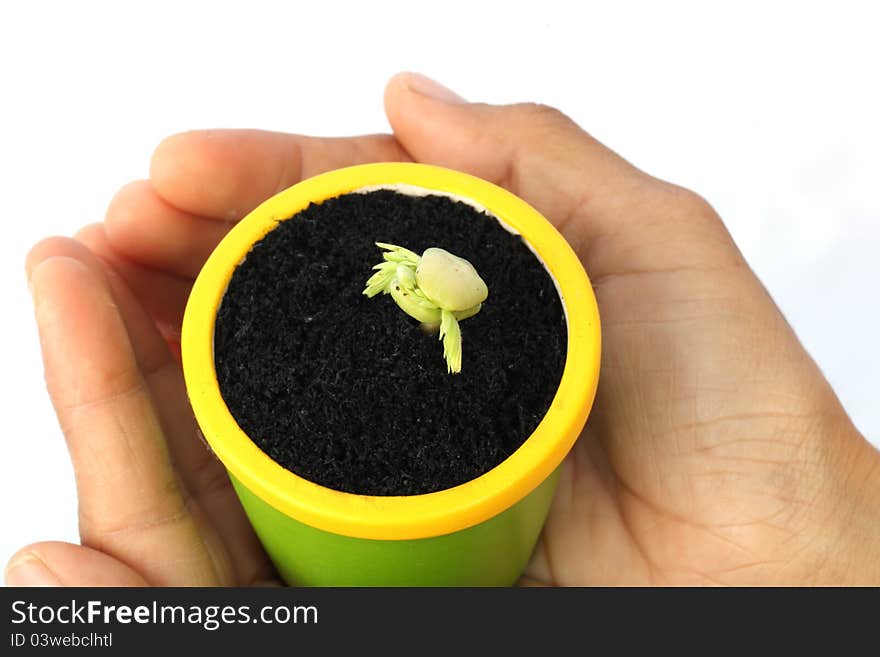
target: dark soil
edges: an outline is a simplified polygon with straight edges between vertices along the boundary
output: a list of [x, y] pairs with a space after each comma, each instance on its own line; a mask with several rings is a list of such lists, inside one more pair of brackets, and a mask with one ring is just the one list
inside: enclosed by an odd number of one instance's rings
[[[485, 473], [513, 453], [538, 425], [555, 394], [565, 361], [566, 329], [562, 305], [550, 276], [522, 240], [468, 205], [441, 196], [413, 197], [390, 191], [346, 195], [313, 205], [281, 223], [256, 245], [234, 273], [216, 319], [215, 360], [221, 393], [238, 424], [264, 452], [284, 467], [309, 480], [333, 489], [367, 495], [412, 495], [450, 488]], [[480, 313], [461, 322], [463, 359], [461, 374], [449, 375], [437, 335], [428, 335], [385, 294], [369, 299], [361, 293], [374, 265], [382, 260], [376, 241], [401, 245], [418, 253], [435, 245], [471, 261], [488, 285], [489, 296]]]

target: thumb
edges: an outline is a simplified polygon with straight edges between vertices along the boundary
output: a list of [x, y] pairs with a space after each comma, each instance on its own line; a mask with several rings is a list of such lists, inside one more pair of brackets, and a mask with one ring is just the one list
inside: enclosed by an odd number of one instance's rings
[[[525, 199], [555, 224], [576, 247], [585, 240], [618, 228], [620, 206], [632, 193], [653, 180], [592, 137], [561, 112], [545, 105], [526, 103], [504, 106], [469, 103], [453, 92], [427, 77], [413, 73], [402, 73], [391, 79], [385, 93], [386, 112], [397, 139], [414, 159], [468, 172], [504, 187]], [[591, 221], [581, 221], [588, 214]]]
[[[700, 266], [704, 262], [739, 261], [739, 253], [714, 211], [698, 195], [649, 176], [592, 137], [559, 110], [532, 103], [498, 106], [467, 102], [454, 92], [417, 73], [401, 73], [391, 79], [385, 90], [385, 110], [397, 140], [415, 160], [464, 171], [503, 186], [531, 204], [558, 228], [582, 259], [589, 262], [589, 270], [594, 280], [607, 274], [646, 269]], [[652, 243], [701, 244], [689, 255], [686, 248], [642, 250], [641, 245]], [[717, 253], [707, 253], [706, 243], [718, 245]], [[600, 243], [609, 248], [592, 248]]]
[[8, 586], [19, 587], [46, 586], [146, 586], [145, 580], [125, 564], [106, 554], [85, 546], [53, 541], [33, 544], [22, 549], [12, 556], [6, 568], [5, 579]]

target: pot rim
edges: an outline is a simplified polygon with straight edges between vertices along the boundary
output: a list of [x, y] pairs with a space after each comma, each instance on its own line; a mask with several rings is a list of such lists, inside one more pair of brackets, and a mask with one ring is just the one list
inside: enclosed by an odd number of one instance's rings
[[[299, 521], [325, 531], [360, 538], [391, 540], [417, 539], [447, 534], [475, 525], [503, 512], [531, 492], [558, 467], [579, 436], [594, 401], [600, 365], [601, 331], [597, 305], [590, 281], [577, 256], [557, 230], [537, 211], [509, 191], [472, 175], [430, 165], [407, 163], [377, 163], [341, 168], [306, 179], [268, 199], [242, 219], [220, 243], [206, 262], [192, 288], [182, 324], [181, 346], [183, 370], [190, 402], [203, 435], [222, 463], [242, 484], [279, 511]], [[455, 487], [431, 493], [407, 496], [368, 496], [337, 491], [306, 480], [273, 461], [238, 426], [221, 396], [213, 360], [213, 335], [215, 316], [233, 271], [253, 246], [278, 223], [316, 202], [369, 187], [388, 185], [414, 186], [470, 200], [488, 210], [522, 238], [544, 264], [556, 283], [567, 318], [567, 354], [561, 382], [546, 414], [529, 438], [509, 457], [485, 474]]]

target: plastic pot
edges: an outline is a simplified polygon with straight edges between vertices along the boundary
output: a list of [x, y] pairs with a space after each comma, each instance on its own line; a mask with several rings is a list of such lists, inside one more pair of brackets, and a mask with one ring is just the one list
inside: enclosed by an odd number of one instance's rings
[[[429, 585], [454, 586], [510, 585], [519, 578], [537, 541], [553, 497], [561, 463], [582, 430], [595, 396], [600, 360], [600, 320], [591, 285], [577, 257], [555, 228], [533, 208], [510, 192], [479, 178], [439, 167], [406, 163], [381, 163], [344, 168], [312, 177], [270, 198], [238, 223], [210, 256], [195, 283], [186, 309], [182, 332], [182, 357], [187, 390], [200, 430], [228, 472], [251, 523], [283, 579], [293, 585], [384, 586]], [[278, 223], [310, 205], [346, 193], [377, 187], [391, 187], [407, 193], [439, 193], [462, 199], [487, 210], [524, 239], [555, 280], [566, 314], [568, 334], [565, 369], [551, 406], [537, 428], [511, 456], [490, 471], [459, 486], [429, 494], [406, 496], [366, 496], [336, 491], [311, 482], [282, 467], [261, 451], [237, 425], [221, 396], [213, 363], [213, 336], [216, 313], [234, 269], [256, 243]]]

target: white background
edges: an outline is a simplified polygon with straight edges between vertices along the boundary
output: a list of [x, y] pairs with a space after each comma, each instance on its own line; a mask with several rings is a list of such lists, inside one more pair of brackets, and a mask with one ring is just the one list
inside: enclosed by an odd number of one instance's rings
[[398, 70], [416, 70], [434, 77], [469, 99], [500, 103], [528, 100], [557, 105], [597, 137], [648, 172], [699, 191], [719, 210], [746, 256], [834, 386], [861, 431], [880, 445], [878, 325], [880, 321], [880, 264], [874, 255], [880, 243], [880, 44], [872, 3], [727, 3], [534, 1], [526, 2], [263, 2], [5, 2], [0, 3], [0, 181], [3, 234], [0, 238], [0, 282], [4, 304], [0, 388], [5, 424], [0, 451], [0, 497], [3, 507], [0, 561], [26, 542], [45, 539], [77, 540], [75, 488], [66, 450], [44, 388], [40, 356], [22, 265], [30, 244], [49, 234], [71, 234], [81, 225], [101, 219], [109, 198], [125, 181], [146, 176], [151, 149], [167, 134], [199, 127], [251, 127], [324, 135], [386, 131], [381, 99], [384, 82]]

